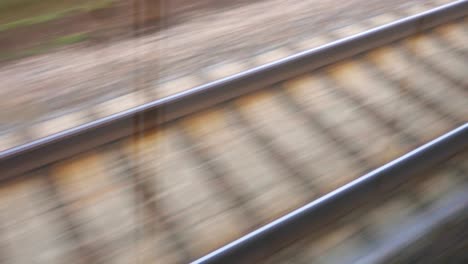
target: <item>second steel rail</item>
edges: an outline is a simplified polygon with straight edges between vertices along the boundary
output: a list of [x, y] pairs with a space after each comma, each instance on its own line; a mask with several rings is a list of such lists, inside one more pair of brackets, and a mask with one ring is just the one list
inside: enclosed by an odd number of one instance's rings
[[[304, 229], [308, 232], [318, 231], [323, 228], [324, 223], [328, 223], [349, 212], [349, 206], [358, 207], [371, 197], [378, 197], [391, 190], [408, 180], [411, 176], [416, 175], [436, 166], [443, 161], [468, 148], [468, 123], [438, 138], [375, 170], [296, 210], [263, 227], [262, 227], [219, 249], [193, 262], [195, 264], [255, 263], [267, 257], [304, 236]], [[468, 205], [464, 204], [462, 209]]]

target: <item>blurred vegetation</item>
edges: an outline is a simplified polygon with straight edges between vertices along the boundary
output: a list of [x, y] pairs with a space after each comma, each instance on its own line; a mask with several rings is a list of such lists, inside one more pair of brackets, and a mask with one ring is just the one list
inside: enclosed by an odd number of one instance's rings
[[59, 37], [55, 39], [50, 43], [53, 45], [60, 46], [73, 44], [81, 42], [87, 40], [89, 36], [85, 33], [75, 33], [77, 34], [72, 34], [64, 36]]
[[[142, 26], [150, 26], [155, 25], [160, 17], [162, 0], [0, 0], [0, 61], [15, 59], [51, 51], [52, 49], [93, 39], [108, 39], [100, 36], [111, 36], [119, 31], [118, 26], [124, 31], [132, 28], [135, 21]], [[134, 16], [138, 18], [136, 21]]]
[[40, 44], [35, 47], [26, 49], [21, 51], [11, 52], [0, 52], [0, 61], [5, 61], [17, 59], [40, 54], [45, 53], [52, 50], [63, 46], [70, 45], [78, 43], [85, 41], [89, 39], [89, 35], [86, 33], [74, 33], [76, 34], [71, 34], [59, 37], [46, 42]]
[[108, 7], [112, 5], [116, 0], [0, 0], [0, 32], [24, 26], [32, 25], [46, 22], [61, 18], [69, 14], [79, 12], [87, 12]]
[[[47, 26], [47, 22], [51, 22], [82, 13], [88, 13], [93, 11], [111, 7], [116, 2], [122, 0], [0, 0], [0, 61], [16, 59], [24, 57], [48, 52], [56, 48], [81, 42], [90, 39], [89, 33], [79, 32], [84, 29], [71, 30], [71, 31], [55, 28], [57, 24], [51, 24]], [[28, 38], [28, 32], [35, 32], [35, 28], [28, 29], [28, 27], [40, 24], [46, 24], [46, 30], [42, 33], [38, 34], [36, 39], [32, 39]], [[18, 43], [17, 47], [7, 43]], [[9, 37], [2, 40], [2, 34]], [[26, 31], [22, 30], [17, 33], [16, 29], [26, 29]]]

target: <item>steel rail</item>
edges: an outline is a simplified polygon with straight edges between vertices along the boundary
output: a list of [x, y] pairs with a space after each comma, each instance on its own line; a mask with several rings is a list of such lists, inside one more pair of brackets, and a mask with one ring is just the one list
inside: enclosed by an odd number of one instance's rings
[[200, 110], [223, 102], [290, 78], [336, 62], [346, 58], [380, 46], [464, 16], [468, 13], [468, 0], [464, 0], [449, 4], [372, 29], [356, 35], [332, 42], [314, 49], [308, 50], [268, 64], [248, 70], [226, 78], [199, 86], [189, 90], [133, 108], [129, 110], [104, 118], [0, 152], [0, 181], [7, 180], [19, 175], [110, 142], [129, 136], [146, 129], [152, 128]]
[[304, 229], [308, 232], [318, 231], [325, 228], [326, 224], [346, 214], [351, 206], [358, 207], [373, 197], [378, 197], [384, 193], [392, 190], [409, 179], [413, 175], [417, 175], [448, 159], [457, 153], [468, 148], [468, 123], [438, 138], [369, 173], [292, 212], [270, 223], [193, 262], [193, 264], [238, 263], [254, 263], [291, 244], [304, 236]]

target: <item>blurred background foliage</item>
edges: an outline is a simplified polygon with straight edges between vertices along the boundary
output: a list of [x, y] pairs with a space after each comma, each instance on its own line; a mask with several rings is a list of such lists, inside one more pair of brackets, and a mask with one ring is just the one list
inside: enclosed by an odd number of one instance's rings
[[137, 27], [140, 28], [155, 25], [161, 17], [162, 11], [160, 7], [162, 0], [1, 0], [0, 5], [0, 60], [7, 60], [42, 53], [48, 50], [89, 40], [97, 40], [127, 34]]

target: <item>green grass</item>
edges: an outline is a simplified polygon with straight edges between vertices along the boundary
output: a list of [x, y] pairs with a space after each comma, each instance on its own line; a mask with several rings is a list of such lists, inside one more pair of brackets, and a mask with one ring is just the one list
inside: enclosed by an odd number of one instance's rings
[[51, 44], [58, 46], [69, 45], [85, 41], [88, 39], [89, 39], [89, 35], [88, 35], [85, 33], [75, 33], [77, 34], [72, 34], [64, 36], [59, 37], [51, 41]]
[[114, 0], [101, 0], [99, 1], [94, 1], [88, 4], [84, 5], [82, 9], [87, 11], [91, 11], [108, 8], [109, 7], [116, 1]]
[[109, 7], [116, 1], [114, 0], [86, 0], [82, 1], [72, 0], [21, 0], [0, 0], [0, 32], [22, 27], [38, 24], [58, 19], [66, 16], [74, 12], [88, 12]]
[[19, 20], [0, 25], [0, 32], [9, 30], [17, 28], [46, 22], [54, 20], [65, 16], [65, 15], [74, 10], [69, 10], [67, 11], [58, 12], [54, 13], [50, 13], [33, 17]]
[[85, 33], [75, 33], [77, 34], [72, 34], [59, 37], [47, 42], [41, 44], [37, 46], [23, 51], [4, 53], [0, 53], [0, 61], [12, 60], [45, 53], [51, 51], [52, 49], [74, 44], [79, 43], [85, 41], [89, 39], [89, 35]]

